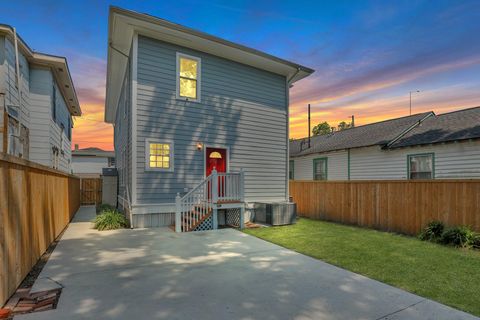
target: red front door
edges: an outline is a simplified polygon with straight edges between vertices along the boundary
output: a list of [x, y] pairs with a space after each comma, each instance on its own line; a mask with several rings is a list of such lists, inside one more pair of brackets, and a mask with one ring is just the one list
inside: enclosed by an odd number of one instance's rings
[[205, 161], [206, 167], [206, 176], [208, 177], [211, 173], [214, 168], [219, 172], [227, 172], [227, 154], [226, 149], [220, 148], [208, 148], [207, 146], [206, 151], [206, 157]]

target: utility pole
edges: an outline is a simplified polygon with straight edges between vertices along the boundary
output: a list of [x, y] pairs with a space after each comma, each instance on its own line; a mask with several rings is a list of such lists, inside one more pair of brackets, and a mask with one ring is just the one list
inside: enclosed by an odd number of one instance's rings
[[311, 107], [309, 103], [308, 105], [308, 148], [312, 147], [311, 146]]
[[412, 112], [412, 93], [417, 93], [421, 92], [418, 90], [414, 90], [416, 91], [411, 91], [409, 92], [410, 96], [410, 100], [409, 113], [411, 116]]

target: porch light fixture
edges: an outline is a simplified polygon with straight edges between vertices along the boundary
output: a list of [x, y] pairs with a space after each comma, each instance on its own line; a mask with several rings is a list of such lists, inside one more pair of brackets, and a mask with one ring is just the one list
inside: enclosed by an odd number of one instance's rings
[[198, 151], [204, 150], [203, 149], [203, 143], [199, 141], [196, 143], [196, 147]]

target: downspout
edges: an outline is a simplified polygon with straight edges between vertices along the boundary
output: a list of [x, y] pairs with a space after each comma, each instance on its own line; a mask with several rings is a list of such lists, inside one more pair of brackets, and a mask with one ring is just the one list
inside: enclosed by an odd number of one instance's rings
[[289, 91], [292, 80], [297, 76], [301, 69], [298, 67], [295, 73], [288, 79], [286, 79], [285, 102], [286, 100], [286, 111], [287, 115], [286, 120], [287, 129], [286, 142], [287, 147], [286, 152], [286, 193], [285, 197], [287, 202], [289, 202], [289, 156], [290, 158], [289, 151]]
[[16, 28], [13, 28], [14, 36], [15, 59], [16, 77], [16, 83], [19, 95], [19, 106], [21, 109], [21, 95], [22, 97], [21, 90], [21, 86], [20, 75], [21, 77], [20, 70], [19, 62], [18, 45], [18, 39], [16, 31]]

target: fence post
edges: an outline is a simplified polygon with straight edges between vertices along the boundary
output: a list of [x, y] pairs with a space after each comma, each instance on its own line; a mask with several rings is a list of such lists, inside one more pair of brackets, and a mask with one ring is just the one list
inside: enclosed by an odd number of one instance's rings
[[175, 220], [175, 231], [177, 232], [181, 232], [181, 198], [179, 193], [177, 193], [175, 200], [176, 205]]

